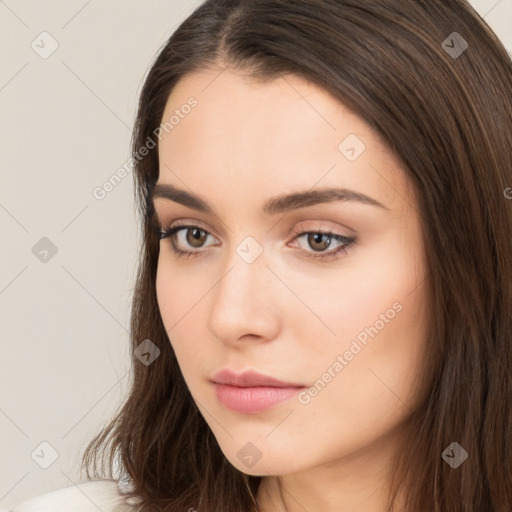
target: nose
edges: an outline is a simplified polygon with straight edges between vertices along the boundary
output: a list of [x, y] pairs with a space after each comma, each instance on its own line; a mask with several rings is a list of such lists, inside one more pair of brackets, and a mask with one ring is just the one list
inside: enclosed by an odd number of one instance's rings
[[277, 336], [280, 326], [280, 306], [277, 279], [268, 267], [264, 252], [254, 261], [249, 263], [234, 250], [231, 256], [223, 267], [217, 284], [211, 292], [210, 305], [208, 316], [208, 328], [214, 336], [225, 343], [239, 346], [242, 341], [263, 342], [273, 339]]

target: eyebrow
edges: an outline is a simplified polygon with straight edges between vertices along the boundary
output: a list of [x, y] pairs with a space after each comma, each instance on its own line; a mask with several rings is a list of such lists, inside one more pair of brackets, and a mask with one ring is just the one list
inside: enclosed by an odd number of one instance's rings
[[[264, 213], [268, 215], [273, 215], [287, 212], [293, 210], [314, 205], [334, 202], [336, 201], [357, 202], [390, 210], [378, 201], [364, 194], [345, 188], [325, 188], [293, 193], [268, 199], [264, 204], [263, 209]], [[213, 208], [208, 204], [206, 200], [192, 193], [179, 189], [172, 185], [168, 184], [155, 184], [153, 188], [150, 192], [150, 199], [152, 204], [156, 198], [160, 198], [179, 203], [185, 206], [203, 213], [214, 214]]]

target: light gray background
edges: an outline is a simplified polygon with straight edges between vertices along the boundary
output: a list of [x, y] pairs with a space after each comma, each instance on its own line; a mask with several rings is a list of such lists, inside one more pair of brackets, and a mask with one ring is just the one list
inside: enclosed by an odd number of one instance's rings
[[[140, 231], [133, 200], [133, 183], [131, 173], [101, 201], [91, 194], [127, 161], [132, 127], [142, 81], [156, 53], [181, 21], [201, 2], [189, 0], [84, 0], [41, 2], [22, 0], [0, 0], [0, 146], [1, 150], [0, 197], [1, 260], [0, 269], [0, 326], [1, 332], [0, 387], [0, 509], [7, 508], [39, 494], [85, 480], [79, 476], [79, 460], [87, 442], [111, 416], [112, 412], [127, 394], [129, 381], [128, 334], [131, 295], [134, 283]], [[472, 4], [512, 52], [512, 0], [474, 0]], [[57, 247], [57, 254], [42, 263], [31, 250], [45, 236]], [[48, 442], [59, 456], [46, 470], [38, 465], [51, 462], [51, 449], [40, 443]], [[49, 36], [39, 36], [46, 30], [59, 46], [47, 59], [52, 42]]]

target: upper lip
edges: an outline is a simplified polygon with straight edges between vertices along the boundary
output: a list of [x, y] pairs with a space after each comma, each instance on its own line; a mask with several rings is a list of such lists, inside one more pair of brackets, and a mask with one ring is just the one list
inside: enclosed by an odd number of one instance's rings
[[239, 387], [305, 387], [301, 384], [281, 381], [272, 377], [258, 373], [252, 370], [248, 370], [238, 374], [229, 369], [223, 369], [215, 374], [210, 380], [215, 383], [229, 385]]

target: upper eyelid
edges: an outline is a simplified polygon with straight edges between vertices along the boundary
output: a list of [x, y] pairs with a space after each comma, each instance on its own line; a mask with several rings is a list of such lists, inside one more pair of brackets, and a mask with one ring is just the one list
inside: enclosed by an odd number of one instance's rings
[[[299, 230], [302, 232], [329, 232], [349, 237], [353, 235], [342, 235], [342, 233], [337, 233], [338, 228], [332, 228], [321, 224], [329, 221], [323, 220], [316, 220], [314, 221], [302, 221], [298, 222], [297, 226], [292, 229], [293, 232], [298, 232]], [[205, 227], [205, 222], [194, 220], [182, 220], [180, 219], [173, 222], [161, 222], [159, 217], [157, 217], [160, 229], [169, 229], [180, 227], [198, 227], [206, 231], [213, 236], [212, 229], [208, 227]], [[316, 223], [314, 226], [306, 228], [304, 225], [308, 222], [312, 222]], [[345, 225], [345, 229], [348, 229], [353, 232], [354, 230]]]
[[186, 228], [197, 227], [206, 231], [213, 236], [211, 229], [205, 226], [203, 222], [197, 221], [182, 220], [178, 220], [170, 223], [161, 222], [159, 223], [162, 230], [167, 229], [171, 229], [181, 227]]
[[[327, 227], [314, 226], [310, 228], [305, 228], [303, 223], [299, 223], [298, 226], [293, 228], [292, 231], [295, 235], [310, 233], [315, 233], [320, 232], [325, 234], [330, 233], [336, 235], [344, 236], [348, 238], [352, 235], [343, 235], [342, 233], [338, 233], [336, 229], [334, 229]], [[203, 230], [215, 238], [217, 238], [212, 232], [209, 228], [204, 227], [201, 222], [195, 221], [194, 222], [188, 221], [183, 221], [183, 223], [176, 221], [176, 223], [172, 223], [172, 225], [167, 226], [161, 225], [164, 223], [160, 223], [160, 229], [163, 230], [167, 229], [184, 228], [193, 228], [195, 227]]]
[[[304, 228], [303, 223], [299, 223], [299, 225], [292, 230], [294, 236], [292, 240], [293, 241], [310, 233], [320, 233], [334, 237], [338, 236], [348, 240], [356, 238], [354, 236], [342, 234], [333, 229], [322, 227], [314, 227], [306, 229]], [[203, 227], [199, 223], [195, 224], [190, 222], [185, 221], [182, 223], [174, 224], [168, 228], [161, 227], [162, 230], [174, 230], [173, 236], [175, 237], [181, 231], [194, 228], [198, 228], [207, 232], [208, 235], [218, 241], [217, 237], [212, 234], [210, 230]], [[200, 248], [193, 252], [201, 252]]]
[[[186, 223], [184, 222], [183, 224], [177, 223], [178, 224], [174, 224], [168, 229], [174, 229], [183, 228], [179, 230], [183, 230], [195, 228], [198, 228], [202, 230], [207, 232], [207, 234], [213, 238], [218, 241], [218, 239], [211, 231], [211, 230], [206, 228], [201, 225], [201, 223], [192, 223], [190, 222]], [[176, 236], [179, 231], [176, 231], [175, 234]], [[161, 228], [164, 229], [166, 228]]]

